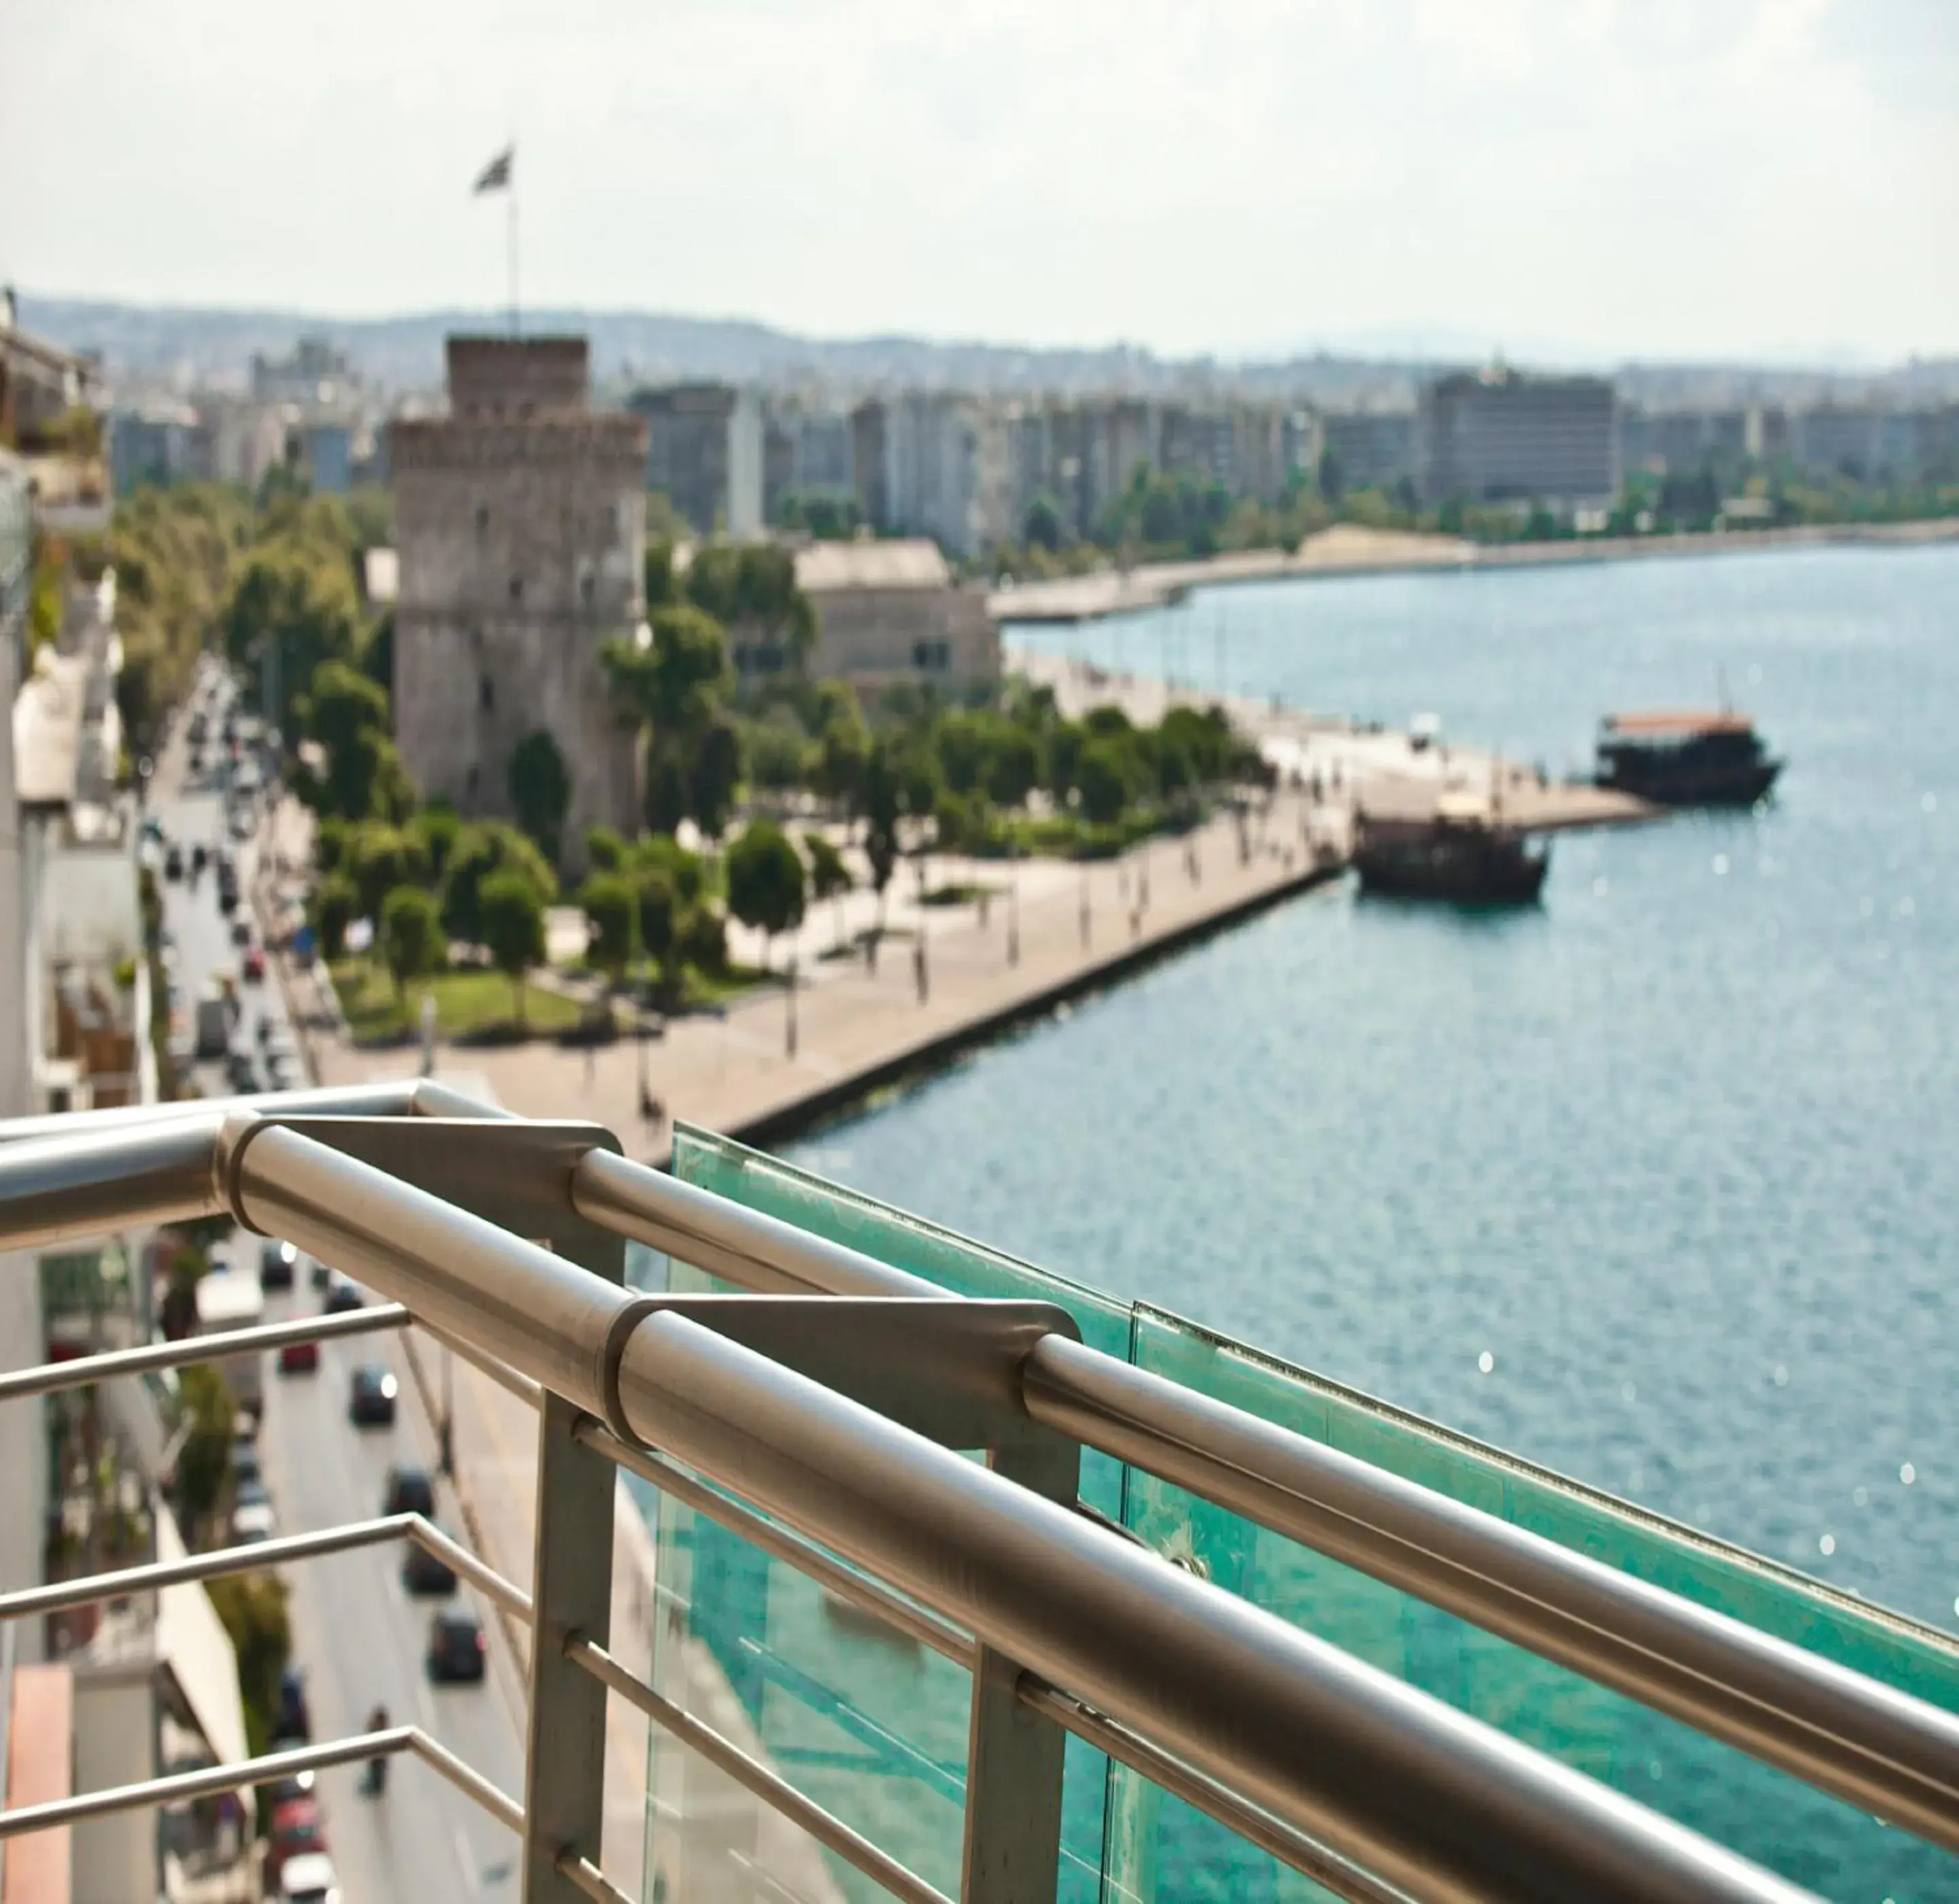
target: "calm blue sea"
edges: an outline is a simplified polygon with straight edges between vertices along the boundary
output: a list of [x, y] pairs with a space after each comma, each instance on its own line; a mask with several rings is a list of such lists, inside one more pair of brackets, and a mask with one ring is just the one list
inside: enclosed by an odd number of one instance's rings
[[1930, 1620], [1959, 1628], [1959, 549], [1804, 551], [1490, 574], [1370, 578], [1218, 590], [1160, 614], [1018, 638], [1119, 666], [1398, 724], [1433, 709], [1454, 734], [1561, 768], [1586, 760], [1598, 716], [1613, 707], [1712, 701], [1722, 684], [1790, 761], [1772, 810], [1558, 841], [1541, 908], [1503, 918], [1313, 895], [1203, 947], [797, 1148], [798, 1161], [1084, 1280], [1165, 1306]]

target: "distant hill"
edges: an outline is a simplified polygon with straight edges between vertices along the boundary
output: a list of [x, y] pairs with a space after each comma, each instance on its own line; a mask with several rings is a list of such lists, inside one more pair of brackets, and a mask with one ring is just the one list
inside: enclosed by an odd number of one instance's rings
[[[751, 321], [561, 309], [525, 313], [525, 330], [577, 332], [592, 340], [595, 378], [608, 386], [700, 377], [779, 386], [821, 384], [852, 390], [879, 386], [1008, 393], [1125, 392], [1147, 395], [1220, 388], [1334, 405], [1408, 405], [1418, 377], [1446, 366], [1404, 356], [1318, 352], [1254, 362], [1165, 359], [1135, 346], [1059, 349], [893, 336], [833, 340], [804, 337]], [[351, 320], [291, 311], [154, 306], [21, 295], [22, 327], [72, 347], [100, 350], [112, 375], [140, 381], [179, 375], [198, 382], [241, 373], [254, 352], [284, 354], [301, 335], [325, 336], [350, 354], [367, 379], [391, 392], [435, 389], [441, 382], [443, 338], [451, 332], [501, 328], [500, 313], [449, 310]], [[1870, 373], [1731, 364], [1625, 364], [1613, 373], [1623, 395], [1633, 401], [1681, 405], [1752, 400], [1810, 401], [1825, 395], [1879, 394], [1911, 401], [1959, 401], [1959, 360], [1939, 360]]]

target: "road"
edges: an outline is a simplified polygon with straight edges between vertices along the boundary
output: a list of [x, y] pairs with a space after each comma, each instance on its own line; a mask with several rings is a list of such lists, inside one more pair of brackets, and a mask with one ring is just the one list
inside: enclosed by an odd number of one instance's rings
[[[521, 1683], [490, 1609], [462, 1588], [491, 1635], [491, 1671], [481, 1686], [432, 1687], [422, 1667], [432, 1601], [410, 1600], [401, 1582], [401, 1550], [389, 1546], [330, 1557], [287, 1569], [295, 1662], [306, 1674], [314, 1737], [324, 1740], [361, 1729], [377, 1702], [395, 1723], [412, 1719], [510, 1795], [522, 1798]], [[260, 1455], [281, 1531], [299, 1531], [370, 1517], [381, 1512], [386, 1471], [392, 1462], [434, 1468], [437, 1442], [396, 1336], [383, 1334], [322, 1344], [318, 1372], [282, 1376], [268, 1365]], [[514, 1836], [424, 1765], [398, 1759], [382, 1799], [360, 1796], [356, 1768], [328, 1770], [318, 1781], [329, 1846], [351, 1904], [433, 1904], [434, 1899], [516, 1897], [519, 1848]], [[214, 969], [239, 963], [210, 874], [202, 881], [164, 884], [165, 923], [175, 938], [180, 982], [193, 1001]], [[214, 843], [224, 822], [219, 795], [189, 787], [181, 725], [159, 761], [149, 806], [171, 839]], [[351, 1371], [363, 1362], [378, 1362], [397, 1373], [401, 1399], [393, 1428], [356, 1430], [347, 1414]], [[275, 983], [243, 987], [240, 1037], [250, 1037], [262, 1014], [285, 1019]], [[294, 1292], [268, 1297], [268, 1322], [316, 1310], [320, 1298], [303, 1274]], [[256, 1274], [258, 1239], [235, 1233], [227, 1248], [238, 1274]], [[461, 1531], [456, 1500], [445, 1484], [438, 1491], [438, 1515], [451, 1531]], [[226, 1091], [221, 1067], [208, 1064], [198, 1073], [208, 1095]], [[240, 888], [252, 892], [250, 846], [240, 854]]]

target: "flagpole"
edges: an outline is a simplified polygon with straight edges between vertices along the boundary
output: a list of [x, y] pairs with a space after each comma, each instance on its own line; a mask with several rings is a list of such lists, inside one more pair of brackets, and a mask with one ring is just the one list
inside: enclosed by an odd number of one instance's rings
[[508, 217], [508, 268], [510, 332], [513, 339], [519, 335], [518, 223], [517, 193], [514, 182], [514, 136], [508, 149], [513, 155], [511, 173], [506, 190]]

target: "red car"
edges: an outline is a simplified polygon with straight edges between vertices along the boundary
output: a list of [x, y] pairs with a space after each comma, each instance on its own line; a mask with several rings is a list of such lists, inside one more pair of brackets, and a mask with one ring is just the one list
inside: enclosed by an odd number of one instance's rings
[[278, 1369], [281, 1375], [317, 1372], [319, 1366], [319, 1347], [316, 1341], [306, 1341], [287, 1343], [279, 1350]]
[[273, 1813], [271, 1831], [264, 1859], [264, 1880], [268, 1895], [277, 1896], [281, 1873], [287, 1860], [305, 1855], [322, 1853], [328, 1850], [322, 1814], [317, 1801], [310, 1797], [290, 1800], [277, 1806]]
[[265, 956], [262, 947], [254, 944], [245, 951], [242, 961], [242, 976], [247, 982], [258, 982], [264, 979], [266, 967]]

